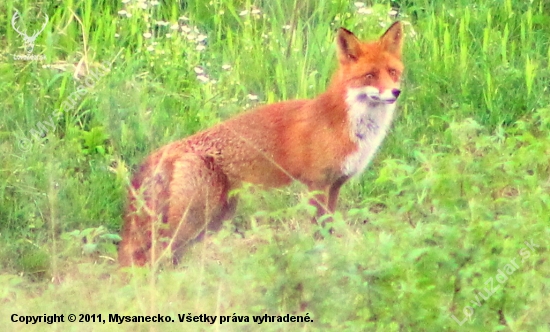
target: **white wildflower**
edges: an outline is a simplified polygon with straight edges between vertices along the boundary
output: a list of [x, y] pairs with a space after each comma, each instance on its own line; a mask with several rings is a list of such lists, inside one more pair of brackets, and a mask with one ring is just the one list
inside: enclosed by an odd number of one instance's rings
[[198, 74], [197, 79], [200, 81], [204, 83], [208, 83], [209, 82], [209, 78], [205, 75], [199, 75]]
[[359, 8], [358, 13], [359, 14], [365, 15], [369, 15], [373, 13], [373, 12], [372, 8], [362, 7], [363, 8]]
[[147, 9], [147, 4], [144, 2], [139, 3], [137, 4], [138, 8], [145, 9]]

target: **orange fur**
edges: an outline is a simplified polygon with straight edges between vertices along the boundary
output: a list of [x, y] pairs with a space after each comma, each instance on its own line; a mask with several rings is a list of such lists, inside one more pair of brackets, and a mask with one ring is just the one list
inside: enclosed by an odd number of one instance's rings
[[372, 42], [361, 42], [349, 31], [340, 28], [337, 37], [339, 66], [327, 90], [314, 99], [281, 102], [256, 108], [182, 140], [166, 145], [149, 156], [135, 176], [129, 191], [129, 199], [119, 252], [120, 265], [141, 265], [156, 262], [168, 247], [178, 256], [186, 245], [206, 229], [217, 230], [223, 221], [230, 217], [235, 208], [236, 199], [228, 199], [228, 193], [246, 182], [267, 188], [283, 186], [297, 180], [307, 185], [310, 191], [321, 191], [311, 202], [318, 210], [318, 216], [335, 210], [340, 188], [346, 180], [364, 168], [380, 144], [390, 123], [399, 91], [399, 81], [403, 66], [401, 62], [402, 28], [400, 22], [395, 22], [380, 39]]

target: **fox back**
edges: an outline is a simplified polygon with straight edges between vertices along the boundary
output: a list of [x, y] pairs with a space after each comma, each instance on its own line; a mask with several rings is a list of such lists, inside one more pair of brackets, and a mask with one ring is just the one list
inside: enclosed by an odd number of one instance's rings
[[263, 106], [242, 114], [189, 137], [162, 147], [147, 158], [132, 180], [119, 251], [120, 265], [156, 263], [163, 255], [172, 253], [175, 262], [187, 245], [207, 230], [218, 230], [223, 221], [231, 217], [236, 205], [236, 197], [229, 198], [228, 193], [245, 183], [252, 183], [266, 188], [283, 186], [298, 180], [315, 193], [310, 203], [318, 209], [316, 218], [335, 211], [340, 187], [351, 177], [362, 172], [374, 155], [386, 135], [393, 118], [396, 102], [400, 94], [400, 78], [404, 67], [401, 61], [402, 27], [400, 22], [396, 22], [376, 41], [362, 42], [351, 32], [342, 28], [338, 30], [336, 40], [339, 65], [327, 90], [313, 99], [287, 101]]

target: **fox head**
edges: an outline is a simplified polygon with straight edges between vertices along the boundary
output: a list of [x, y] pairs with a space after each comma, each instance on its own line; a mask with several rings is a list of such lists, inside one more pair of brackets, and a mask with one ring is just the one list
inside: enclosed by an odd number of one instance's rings
[[400, 78], [404, 67], [401, 61], [402, 40], [403, 32], [401, 22], [395, 22], [390, 27], [378, 40], [370, 42], [362, 42], [351, 32], [343, 28], [338, 30], [336, 39], [338, 58], [340, 65], [336, 76], [340, 86], [344, 85], [348, 93], [352, 91], [356, 101], [372, 104], [394, 104], [400, 94]]

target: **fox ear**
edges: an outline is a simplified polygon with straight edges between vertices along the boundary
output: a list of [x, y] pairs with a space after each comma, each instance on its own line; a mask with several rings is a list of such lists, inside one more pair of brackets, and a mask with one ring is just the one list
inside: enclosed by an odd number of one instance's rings
[[383, 49], [399, 58], [401, 57], [402, 42], [403, 30], [401, 22], [395, 21], [382, 36], [380, 39], [380, 43], [382, 44]]
[[338, 56], [340, 63], [344, 64], [345, 63], [354, 62], [358, 59], [361, 54], [361, 49], [359, 40], [353, 33], [348, 30], [344, 28], [339, 28], [337, 34], [336, 43], [337, 41]]

